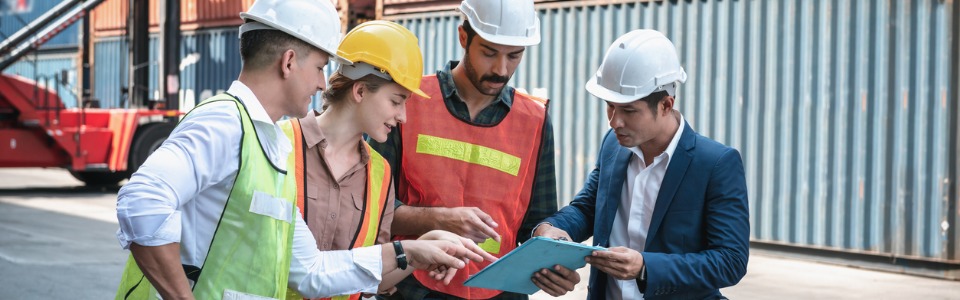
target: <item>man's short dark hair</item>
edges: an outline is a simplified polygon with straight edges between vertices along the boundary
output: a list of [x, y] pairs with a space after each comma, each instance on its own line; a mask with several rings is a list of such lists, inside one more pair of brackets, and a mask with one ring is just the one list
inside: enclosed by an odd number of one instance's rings
[[655, 118], [658, 114], [657, 108], [660, 102], [665, 99], [665, 97], [669, 95], [666, 91], [658, 91], [638, 100], [645, 102], [650, 110], [654, 114]]
[[477, 34], [476, 32], [471, 26], [468, 20], [464, 19], [462, 25], [463, 28], [467, 35], [467, 39], [466, 48], [469, 49], [469, 46], [472, 41]]
[[316, 48], [301, 40], [279, 30], [256, 30], [243, 33], [240, 38], [240, 49], [241, 57], [245, 67], [256, 69], [262, 68], [271, 63], [284, 52], [289, 49], [294, 50], [301, 59], [305, 57]]

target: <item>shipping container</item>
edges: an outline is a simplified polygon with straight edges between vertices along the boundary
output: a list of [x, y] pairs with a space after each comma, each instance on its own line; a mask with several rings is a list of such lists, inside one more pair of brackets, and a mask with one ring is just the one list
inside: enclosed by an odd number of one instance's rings
[[[24, 0], [18, 1], [0, 0], [0, 40], [6, 39], [36, 19], [61, 2], [60, 0]], [[75, 50], [78, 44], [78, 30], [79, 26], [79, 22], [71, 25], [53, 37], [40, 47], [41, 51], [48, 50], [60, 51], [66, 49]]]
[[[232, 27], [240, 25], [242, 21], [239, 16], [240, 12], [247, 11], [255, 0], [222, 0], [218, 1], [200, 0], [185, 0], [180, 2], [180, 12], [181, 31], [192, 31], [207, 28]], [[92, 11], [93, 18], [92, 27], [94, 31], [94, 35], [99, 37], [124, 35], [126, 31], [127, 17], [129, 13], [129, 0], [106, 0]], [[149, 24], [151, 32], [159, 32], [159, 11], [160, 3], [166, 0], [150, 0], [149, 5]], [[327, 0], [339, 5], [339, 1], [346, 0]]]
[[[695, 131], [741, 150], [746, 170], [750, 199], [751, 237], [754, 242], [884, 257], [898, 265], [910, 260], [936, 263], [941, 269], [907, 271], [945, 278], [960, 278], [960, 197], [957, 186], [960, 148], [958, 120], [960, 9], [955, 1], [929, 0], [907, 1], [896, 0], [746, 1], [581, 1], [538, 3], [543, 43], [529, 48], [510, 84], [551, 99], [550, 112], [555, 131], [559, 196], [562, 205], [570, 201], [595, 163], [597, 147], [607, 127], [603, 102], [587, 93], [582, 86], [595, 73], [607, 47], [619, 36], [633, 29], [648, 28], [663, 31], [676, 45], [689, 78], [681, 87], [676, 105]], [[459, 60], [463, 53], [456, 39], [460, 16], [448, 7], [457, 1], [432, 1], [440, 4], [426, 12], [385, 16], [409, 28], [420, 38], [427, 73], [434, 72], [450, 60]], [[421, 1], [383, 1], [384, 9]]]
[[[241, 67], [239, 48], [238, 29], [234, 27], [207, 29], [182, 33], [180, 43], [180, 110], [187, 111], [201, 101], [226, 90], [239, 75]], [[97, 38], [94, 44], [93, 93], [102, 106], [114, 108], [129, 107], [125, 94], [128, 84], [128, 45], [126, 36]], [[158, 41], [157, 35], [152, 35], [150, 41], [149, 63], [145, 66], [149, 69], [149, 99], [159, 99], [157, 53]], [[315, 97], [313, 107], [318, 108], [322, 105], [319, 97]], [[336, 66], [331, 63], [325, 70], [329, 75]]]
[[[180, 14], [181, 30], [187, 31], [203, 28], [231, 26], [237, 26], [242, 23], [238, 12], [246, 11], [255, 0], [219, 1], [212, 1], [194, 0], [192, 1], [180, 1]], [[93, 18], [92, 27], [96, 36], [112, 36], [125, 34], [126, 27], [129, 10], [129, 0], [106, 0], [92, 11]], [[151, 32], [159, 32], [159, 11], [160, 3], [164, 0], [150, 0], [149, 5], [149, 24]]]

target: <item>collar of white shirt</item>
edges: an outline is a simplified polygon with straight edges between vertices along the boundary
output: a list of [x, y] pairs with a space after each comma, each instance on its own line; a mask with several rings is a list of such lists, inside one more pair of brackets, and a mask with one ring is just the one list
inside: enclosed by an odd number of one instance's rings
[[[669, 164], [669, 161], [673, 156], [678, 144], [680, 138], [685, 127], [685, 120], [682, 114], [678, 111], [674, 110], [679, 119], [679, 124], [678, 128], [670, 142], [665, 150], [661, 155], [666, 154], [667, 156], [665, 158]], [[642, 152], [639, 147], [633, 147], [628, 149], [635, 154], [640, 160], [644, 162], [644, 166], [648, 163], [644, 161], [644, 157]]]
[[[267, 134], [271, 139], [261, 140], [262, 145], [265, 149], [269, 149], [271, 145], [267, 144], [272, 141], [277, 150], [276, 157], [272, 158], [278, 167], [282, 168], [285, 166], [279, 163], [286, 160], [286, 156], [292, 151], [292, 146], [289, 140], [278, 125], [271, 119], [258, 99], [252, 91], [243, 83], [239, 81], [233, 81], [227, 92], [240, 100], [245, 106], [249, 114], [252, 121], [259, 123], [264, 127], [255, 126], [255, 129], [262, 133]], [[272, 133], [265, 132], [272, 127]]]
[[252, 120], [267, 123], [274, 123], [267, 113], [257, 97], [255, 95], [245, 84], [239, 81], [233, 81], [227, 92], [236, 97], [244, 104]]

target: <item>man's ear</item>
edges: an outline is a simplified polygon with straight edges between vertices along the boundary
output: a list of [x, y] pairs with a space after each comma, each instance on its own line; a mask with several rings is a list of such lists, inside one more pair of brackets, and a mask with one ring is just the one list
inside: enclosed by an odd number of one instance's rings
[[283, 52], [280, 62], [280, 69], [281, 75], [284, 79], [289, 78], [292, 74], [294, 65], [297, 58], [297, 55], [295, 51], [291, 49], [287, 49], [287, 50]]
[[660, 103], [663, 108], [662, 116], [666, 116], [671, 114], [671, 113], [674, 108], [675, 100], [673, 96], [671, 96], [667, 95]]
[[460, 44], [463, 49], [467, 49], [468, 45], [468, 37], [466, 32], [462, 25], [458, 26], [458, 39]]

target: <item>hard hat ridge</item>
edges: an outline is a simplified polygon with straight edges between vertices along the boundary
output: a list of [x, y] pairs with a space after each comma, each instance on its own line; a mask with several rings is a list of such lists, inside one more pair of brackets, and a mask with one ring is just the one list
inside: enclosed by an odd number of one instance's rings
[[527, 0], [520, 1], [514, 0], [464, 0], [458, 8], [464, 18], [479, 36], [486, 40], [496, 44], [512, 46], [532, 46], [540, 43], [540, 22], [533, 1]]
[[629, 103], [659, 91], [665, 91], [671, 95], [675, 95], [679, 83], [685, 82], [687, 76], [680, 64], [676, 49], [672, 42], [661, 33], [654, 30], [642, 29], [632, 31], [618, 38], [608, 49], [601, 64], [594, 77], [587, 82], [585, 88], [593, 95], [606, 101], [617, 103]]
[[417, 37], [406, 28], [394, 22], [378, 20], [363, 23], [347, 33], [337, 50], [338, 55], [353, 62], [353, 65], [341, 65], [337, 72], [354, 80], [372, 74], [384, 79], [391, 80], [421, 97], [430, 98], [427, 94], [420, 89], [420, 82], [422, 78], [423, 66], [422, 56]]

